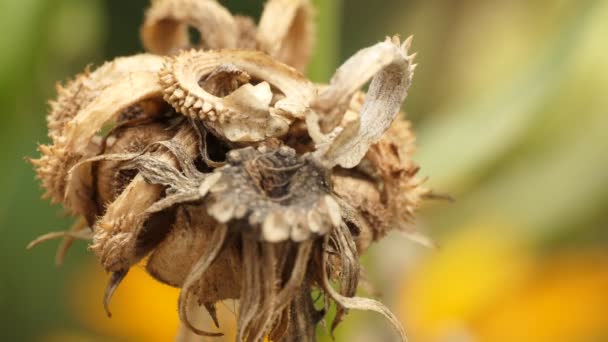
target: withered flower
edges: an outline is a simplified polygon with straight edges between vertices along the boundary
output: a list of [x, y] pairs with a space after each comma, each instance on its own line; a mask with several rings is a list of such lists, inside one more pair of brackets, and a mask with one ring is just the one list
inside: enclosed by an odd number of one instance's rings
[[[315, 328], [333, 302], [338, 308], [332, 331], [348, 309], [374, 310], [386, 316], [404, 341], [405, 332], [393, 314], [376, 300], [355, 297], [361, 273], [358, 257], [372, 243], [394, 228], [408, 233], [407, 223], [422, 198], [430, 193], [416, 176], [419, 167], [411, 160], [414, 137], [399, 111], [414, 73], [413, 55], [407, 55], [412, 39], [391, 38], [362, 50], [345, 62], [327, 85], [315, 85], [299, 72], [306, 67], [313, 39], [312, 8], [308, 0], [269, 0], [257, 26], [250, 18], [234, 17], [215, 0], [154, 0], [140, 32], [148, 53], [115, 59], [93, 71], [87, 71], [60, 89], [47, 120], [52, 144], [39, 146], [42, 156], [32, 161], [48, 197], [82, 219], [70, 232], [46, 234], [31, 245], [59, 236], [65, 240], [57, 255], [59, 262], [74, 238], [92, 238], [91, 247], [107, 271], [112, 273], [105, 298], [105, 305], [131, 267], [147, 257], [146, 271], [157, 280], [182, 289], [179, 301], [181, 323], [199, 335], [218, 336], [195, 327], [187, 315], [192, 303], [205, 308], [217, 324], [215, 304], [226, 299], [239, 299], [237, 340], [315, 341]], [[199, 30], [201, 41], [191, 42], [188, 37], [188, 26]], [[367, 94], [359, 90], [371, 80]], [[317, 290], [321, 297], [313, 300], [312, 291]]]

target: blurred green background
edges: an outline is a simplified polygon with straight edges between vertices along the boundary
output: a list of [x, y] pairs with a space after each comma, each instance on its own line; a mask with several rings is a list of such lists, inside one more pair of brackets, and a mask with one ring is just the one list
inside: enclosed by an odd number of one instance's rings
[[[309, 73], [314, 81], [327, 81], [339, 63], [356, 51], [393, 34], [415, 35], [414, 47], [419, 65], [411, 92], [404, 107], [418, 137], [417, 159], [430, 187], [457, 198], [455, 203], [425, 203], [415, 225], [439, 243], [439, 250], [424, 249], [395, 233], [371, 249], [363, 260], [383, 299], [403, 321], [412, 341], [608, 341], [608, 228], [608, 1], [524, 0], [432, 0], [319, 1], [317, 51]], [[115, 314], [110, 321], [103, 316], [101, 300], [105, 277], [81, 241], [69, 253], [65, 265], [56, 269], [53, 259], [56, 242], [50, 242], [26, 253], [25, 244], [43, 232], [67, 229], [72, 221], [40, 198], [41, 191], [24, 156], [36, 156], [36, 142], [46, 142], [45, 114], [57, 80], [65, 80], [92, 64], [142, 50], [137, 34], [147, 0], [1, 0], [0, 9], [0, 159], [0, 339], [4, 341], [162, 341], [171, 339], [176, 321], [176, 291], [151, 282], [140, 269], [128, 278], [113, 302]], [[337, 341], [380, 341], [392, 338], [389, 326], [373, 314], [352, 312], [337, 332]], [[261, 0], [233, 0], [222, 2], [234, 12], [260, 16]], [[224, 314], [230, 320], [229, 304]]]

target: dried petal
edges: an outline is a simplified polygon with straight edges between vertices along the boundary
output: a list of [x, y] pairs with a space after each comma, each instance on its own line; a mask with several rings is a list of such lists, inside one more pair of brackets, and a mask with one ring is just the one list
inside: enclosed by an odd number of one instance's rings
[[344, 63], [338, 70], [332, 79], [330, 86], [321, 94], [315, 103], [315, 107], [326, 110], [342, 103], [348, 103], [352, 95], [373, 76], [362, 110], [358, 118], [348, 118], [344, 124], [336, 128], [330, 136], [330, 140], [323, 144], [316, 152], [316, 156], [329, 167], [337, 165], [347, 168], [351, 168], [357, 165], [365, 155], [370, 145], [376, 142], [388, 128], [395, 118], [405, 97], [413, 75], [412, 61], [413, 57], [407, 55], [408, 39], [402, 46], [397, 39], [388, 40], [360, 51]]
[[50, 138], [57, 138], [61, 135], [66, 124], [76, 116], [80, 110], [84, 108], [99, 96], [102, 91], [130, 73], [144, 71], [156, 72], [161, 68], [163, 61], [161, 57], [148, 54], [140, 54], [132, 56], [115, 58], [112, 62], [107, 62], [92, 72], [88, 70], [82, 74], [78, 75], [64, 86], [57, 85], [57, 100], [50, 102], [51, 110], [47, 118], [49, 133]]
[[[407, 341], [407, 336], [400, 322], [388, 308], [378, 301], [372, 299], [359, 297], [346, 297], [337, 292], [332, 286], [328, 278], [327, 266], [328, 266], [328, 254], [324, 252], [322, 266], [323, 264], [322, 278], [323, 288], [326, 293], [341, 306], [348, 309], [367, 310], [374, 311], [380, 313], [389, 321], [398, 333], [401, 340], [403, 341]], [[325, 237], [324, 245], [328, 245], [329, 237]]]
[[[53, 203], [64, 202], [65, 207], [73, 213], [85, 215], [96, 210], [92, 201], [92, 178], [89, 170], [84, 168], [71, 176], [72, 180], [67, 180], [69, 170], [80, 160], [98, 152], [98, 147], [93, 141], [96, 132], [113, 119], [124, 109], [140, 101], [160, 95], [160, 89], [153, 74], [161, 67], [162, 59], [148, 55], [138, 55], [119, 59], [105, 64], [93, 73], [80, 76], [65, 89], [59, 91], [59, 100], [51, 106], [52, 110], [49, 116], [49, 131], [53, 141], [53, 145], [40, 145], [39, 149], [42, 155], [39, 159], [31, 161], [36, 167], [37, 175], [46, 191], [44, 197], [50, 198]], [[80, 189], [68, 189], [72, 181], [72, 186]]]
[[[187, 316], [187, 303], [194, 283], [199, 281], [199, 280], [211, 265], [215, 261], [224, 245], [228, 231], [228, 227], [222, 224], [216, 226], [211, 236], [208, 247], [198, 260], [193, 266], [184, 282], [178, 302], [178, 310], [181, 321], [189, 327], [193, 331], [199, 335], [210, 336], [221, 336], [221, 333], [211, 333], [194, 328], [190, 323]], [[214, 300], [209, 298], [206, 300]]]
[[[213, 0], [155, 0], [146, 12], [145, 21], [141, 28], [140, 34], [143, 45], [149, 51], [160, 55], [175, 54], [180, 50], [192, 47], [202, 47], [208, 49], [231, 48], [237, 47], [238, 31], [237, 24], [229, 11]], [[190, 44], [188, 26], [193, 27], [199, 31], [202, 42], [195, 42], [194, 46]]]
[[257, 39], [260, 49], [266, 52], [273, 57], [282, 62], [292, 66], [301, 71], [304, 71], [309, 61], [313, 45], [314, 35], [313, 9], [309, 0], [270, 0], [266, 4], [260, 20], [257, 35]]

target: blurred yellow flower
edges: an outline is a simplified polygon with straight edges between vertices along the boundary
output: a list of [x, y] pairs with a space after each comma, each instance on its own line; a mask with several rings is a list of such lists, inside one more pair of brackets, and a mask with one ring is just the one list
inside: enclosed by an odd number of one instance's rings
[[[170, 341], [174, 340], [179, 330], [179, 322], [176, 304], [180, 290], [160, 283], [149, 276], [141, 266], [133, 267], [114, 295], [110, 307], [112, 314], [111, 318], [107, 317], [103, 308], [102, 299], [108, 277], [97, 264], [85, 264], [83, 268], [73, 281], [70, 290], [71, 306], [76, 317], [88, 328], [98, 336], [105, 336], [108, 340], [134, 341]], [[212, 341], [234, 341], [235, 320], [232, 308], [227, 305], [218, 305], [218, 317], [221, 324], [221, 331], [225, 333], [224, 339], [213, 338]], [[46, 339], [45, 341], [92, 341], [92, 339], [68, 334], [62, 334], [55, 338]], [[198, 336], [195, 341], [205, 341], [210, 340]], [[62, 339], [69, 335], [71, 339]], [[209, 319], [204, 323], [211, 323]]]
[[461, 230], [454, 238], [449, 238], [445, 248], [433, 254], [406, 278], [401, 288], [399, 301], [401, 316], [405, 318], [413, 341], [469, 341], [490, 342], [515, 341], [545, 342], [600, 341], [599, 337], [608, 336], [608, 316], [604, 315], [608, 302], [608, 255], [591, 255], [587, 252], [568, 252], [561, 256], [544, 259], [525, 252], [531, 250], [507, 233], [514, 230], [499, 224], [485, 224]]
[[550, 341], [554, 342], [591, 341], [605, 341], [608, 336], [608, 317], [605, 312], [608, 305], [608, 255], [589, 255], [588, 251], [583, 254], [565, 255], [552, 260], [548, 264], [539, 265], [540, 269], [528, 278], [524, 287], [508, 295], [500, 302], [495, 303], [478, 323], [476, 329], [485, 341]]

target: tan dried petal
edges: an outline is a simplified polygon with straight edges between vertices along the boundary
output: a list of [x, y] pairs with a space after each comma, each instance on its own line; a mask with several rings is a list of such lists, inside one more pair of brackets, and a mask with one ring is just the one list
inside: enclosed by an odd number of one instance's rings
[[292, 66], [301, 71], [304, 71], [309, 61], [314, 41], [314, 10], [309, 0], [270, 0], [266, 4], [258, 26], [257, 37], [259, 48], [278, 60]]
[[[66, 124], [65, 133], [65, 148], [68, 156], [73, 156], [79, 160], [88, 155], [86, 150], [81, 146], [87, 146], [98, 131], [102, 129], [107, 123], [112, 121], [125, 109], [140, 101], [161, 96], [161, 89], [153, 72], [139, 72], [130, 74], [119, 80], [112, 86], [103, 91], [100, 96], [79, 112], [74, 119]], [[92, 185], [92, 178], [90, 172], [86, 167], [80, 168], [76, 172], [71, 172], [70, 167], [75, 164], [65, 163], [62, 169], [57, 170], [57, 177], [65, 180], [64, 206], [78, 213], [85, 213], [89, 211], [85, 205], [89, 203], [92, 197], [89, 191], [83, 193], [82, 189], [90, 189]], [[69, 170], [66, 177], [65, 170]]]
[[[63, 202], [65, 207], [73, 213], [86, 215], [94, 210], [91, 203], [93, 186], [90, 169], [80, 167], [77, 172], [69, 173], [72, 167], [84, 158], [98, 153], [98, 147], [93, 140], [98, 131], [108, 123], [116, 119], [124, 110], [141, 101], [161, 96], [161, 89], [157, 81], [156, 72], [160, 67], [161, 60], [147, 55], [139, 55], [128, 58], [123, 58], [103, 66], [104, 74], [112, 75], [103, 80], [104, 85], [95, 91], [96, 96], [78, 104], [77, 112], [66, 112], [62, 119], [67, 120], [62, 124], [63, 128], [60, 135], [53, 136], [53, 145], [41, 145], [39, 149], [42, 155], [40, 159], [31, 162], [37, 167], [37, 175], [46, 191], [45, 197], [50, 198], [54, 204]], [[128, 73], [126, 69], [132, 65], [135, 71], [150, 68], [150, 71], [138, 71]], [[84, 101], [79, 95], [75, 95], [74, 101]], [[134, 67], [140, 60], [142, 65]]]
[[[216, 261], [224, 246], [228, 232], [228, 226], [220, 224], [212, 228], [208, 246], [204, 249], [202, 254], [193, 266], [184, 282], [178, 301], [178, 311], [181, 321], [197, 334], [205, 336], [220, 336], [223, 334], [211, 333], [195, 328], [190, 322], [188, 318], [188, 303], [195, 284], [200, 284], [203, 275], [210, 276], [207, 272], [212, 265], [217, 265]], [[200, 299], [204, 302], [212, 317], [216, 321], [214, 305], [216, 301], [220, 300], [222, 296], [217, 293], [221, 292], [215, 289], [217, 283], [217, 279], [211, 279], [211, 286], [199, 286], [199, 291]], [[219, 269], [220, 272], [224, 271], [223, 273], [230, 272], [230, 269]], [[237, 296], [238, 291], [231, 295]]]
[[143, 232], [144, 224], [148, 217], [142, 215], [148, 207], [160, 198], [163, 190], [162, 186], [148, 184], [144, 178], [138, 175], [112, 204], [108, 206], [106, 214], [95, 225], [95, 238], [91, 248], [99, 257], [104, 268], [109, 271], [116, 271], [128, 268], [139, 260], [142, 256], [136, 254], [137, 237]]
[[[307, 110], [316, 90], [308, 80], [292, 68], [276, 61], [261, 52], [233, 50], [223, 50], [221, 51], [189, 51], [169, 60], [160, 73], [160, 79], [164, 89], [164, 97], [176, 110], [191, 117], [201, 119], [213, 128], [216, 132], [231, 141], [248, 142], [264, 140], [268, 137], [279, 136], [285, 134], [294, 118], [302, 118]], [[245, 84], [229, 95], [223, 98], [212, 94], [202, 88], [199, 82], [227, 63], [250, 75], [251, 79], [258, 81], [256, 85]], [[271, 105], [273, 96], [270, 86], [285, 96]]]
[[[146, 12], [145, 21], [140, 30], [141, 40], [147, 51], [162, 55], [175, 54], [180, 50], [195, 47], [201, 47], [207, 49], [236, 48], [239, 33], [237, 24], [229, 11], [214, 0], [155, 0]], [[189, 25], [198, 30], [201, 38], [201, 42], [196, 42], [193, 46], [190, 41], [188, 29]]]
[[[367, 310], [378, 312], [388, 320], [399, 335], [400, 339], [405, 342], [408, 340], [404, 329], [397, 317], [385, 306], [381, 303], [373, 299], [350, 296], [345, 296], [334, 289], [328, 278], [328, 268], [329, 262], [327, 253], [324, 253], [322, 263], [323, 269], [321, 273], [323, 288], [326, 294], [330, 296], [338, 305], [346, 309]], [[326, 237], [324, 243], [324, 249], [329, 245], [329, 237]]]
[[376, 142], [388, 128], [395, 118], [405, 97], [413, 75], [412, 61], [414, 56], [408, 56], [407, 51], [411, 42], [411, 38], [400, 44], [398, 38], [392, 38], [360, 51], [344, 63], [338, 70], [332, 79], [330, 85], [324, 92], [320, 94], [314, 105], [318, 110], [329, 110], [334, 106], [338, 106], [342, 103], [348, 103], [357, 90], [373, 77], [362, 108], [358, 117], [347, 117], [343, 118], [344, 123], [335, 129], [329, 136], [330, 140], [322, 144], [316, 152], [316, 156], [329, 167], [337, 165], [347, 168], [351, 168], [357, 165], [365, 155], [370, 145]]
[[237, 48], [243, 50], [257, 50], [257, 40], [256, 42], [257, 28], [256, 24], [252, 18], [244, 16], [235, 15], [234, 18], [236, 22], [238, 29], [238, 39]]
[[163, 62], [162, 58], [158, 56], [147, 54], [141, 54], [132, 56], [115, 58], [112, 62], [107, 62], [92, 72], [88, 70], [72, 79], [64, 86], [57, 84], [57, 99], [50, 102], [51, 111], [47, 117], [50, 138], [56, 138], [61, 135], [66, 124], [91, 102], [96, 99], [105, 88], [112, 85], [124, 76], [133, 72], [146, 71], [154, 72], [160, 70]]

